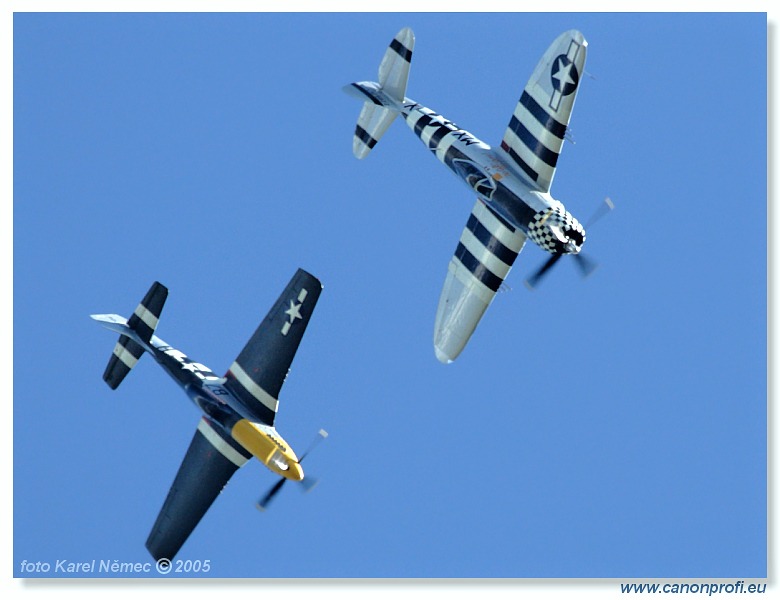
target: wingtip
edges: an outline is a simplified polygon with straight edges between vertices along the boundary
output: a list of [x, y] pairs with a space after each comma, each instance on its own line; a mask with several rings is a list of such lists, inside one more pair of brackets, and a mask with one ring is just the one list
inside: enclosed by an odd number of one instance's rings
[[402, 37], [406, 37], [411, 38], [412, 41], [414, 41], [415, 37], [414, 33], [412, 29], [412, 28], [407, 26], [401, 29], [396, 36], [398, 38]]
[[439, 348], [434, 346], [436, 358], [443, 364], [451, 364], [454, 360], [451, 358]]

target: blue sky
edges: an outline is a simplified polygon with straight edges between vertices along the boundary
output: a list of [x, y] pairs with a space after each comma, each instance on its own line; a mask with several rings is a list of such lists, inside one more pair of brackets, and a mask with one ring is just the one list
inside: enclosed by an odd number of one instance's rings
[[[210, 560], [214, 577], [754, 578], [767, 576], [766, 15], [598, 14], [83, 14], [15, 14], [14, 23], [13, 285], [14, 576], [22, 561], [150, 560], [143, 545], [200, 417], [187, 398], [147, 356], [115, 392], [100, 379], [116, 337], [88, 319], [90, 312], [130, 313], [155, 279], [171, 289], [157, 335], [219, 373], [226, 370], [298, 266], [324, 282], [323, 293], [281, 395], [277, 429], [301, 451], [322, 426], [331, 436], [306, 462], [322, 483], [307, 496], [288, 485], [264, 515], [252, 505], [277, 480], [257, 462], [239, 470], [177, 558]], [[590, 42], [587, 69], [570, 125], [576, 144], [565, 145], [551, 193], [584, 223], [606, 195], [618, 208], [589, 231], [585, 250], [601, 267], [584, 282], [571, 261], [563, 261], [534, 293], [521, 282], [547, 258], [537, 247], [527, 246], [462, 356], [448, 367], [435, 361], [432, 344], [433, 321], [448, 262], [474, 202], [467, 189], [439, 164], [399, 120], [364, 162], [353, 158], [350, 144], [360, 104], [340, 91], [349, 82], [373, 78], [389, 40], [406, 25], [417, 37], [407, 95], [446, 116], [488, 143], [498, 143], [525, 82], [548, 44], [564, 29], [579, 28]]]

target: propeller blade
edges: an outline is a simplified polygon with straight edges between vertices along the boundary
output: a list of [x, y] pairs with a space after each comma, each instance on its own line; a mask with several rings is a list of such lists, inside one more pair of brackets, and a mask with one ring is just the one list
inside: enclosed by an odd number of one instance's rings
[[614, 204], [610, 198], [606, 197], [593, 214], [590, 218], [584, 228], [587, 229], [598, 221], [607, 214], [614, 209]]
[[298, 462], [301, 463], [306, 456], [317, 446], [319, 442], [328, 437], [328, 433], [324, 429], [320, 429], [317, 436], [306, 451], [304, 452]]
[[576, 263], [579, 268], [581, 272], [583, 277], [588, 277], [598, 267], [598, 263], [580, 253], [573, 256], [575, 257]]
[[266, 495], [257, 502], [256, 507], [258, 510], [265, 511], [268, 505], [275, 496], [281, 489], [287, 479], [281, 478], [269, 491]]
[[305, 476], [304, 479], [299, 481], [304, 493], [308, 493], [321, 481], [317, 478], [309, 476]]
[[[256, 504], [257, 510], [265, 511], [267, 507], [283, 486], [287, 479], [282, 477]], [[326, 438], [328, 434], [324, 429], [320, 429], [317, 436], [310, 446], [302, 455], [298, 462], [300, 464], [303, 460], [319, 442]], [[316, 486], [319, 480], [315, 478], [305, 476], [299, 483], [303, 486], [305, 492], [308, 492]]]
[[525, 282], [527, 287], [533, 290], [541, 279], [556, 263], [564, 254], [554, 254], [532, 275]]
[[[304, 452], [299, 460], [300, 465], [306, 456], [323, 440], [328, 437], [328, 433], [324, 429], [320, 429], [317, 435], [306, 451]], [[319, 479], [306, 475], [305, 475], [303, 479], [298, 482], [302, 487], [304, 494], [310, 491], [319, 483]]]

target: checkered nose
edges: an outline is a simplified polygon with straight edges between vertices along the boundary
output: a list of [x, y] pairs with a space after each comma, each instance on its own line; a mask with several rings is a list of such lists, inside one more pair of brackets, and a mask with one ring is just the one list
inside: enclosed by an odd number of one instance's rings
[[[580, 223], [560, 205], [552, 208], [546, 212], [537, 213], [529, 226], [528, 237], [542, 248], [553, 254], [526, 281], [527, 286], [533, 290], [538, 283], [565, 254], [570, 254], [575, 259], [575, 263], [584, 277], [590, 275], [597, 265], [580, 251], [586, 238], [584, 229]], [[614, 209], [614, 205], [608, 197], [587, 222], [590, 226]]]
[[564, 230], [564, 234], [567, 240], [567, 242], [564, 248], [565, 253], [574, 254], [578, 254], [581, 250], [585, 240], [585, 233], [581, 226], [575, 221], [577, 228], [569, 228]]
[[567, 254], [578, 254], [585, 240], [585, 232], [581, 225], [562, 205], [552, 207], [548, 210], [537, 213], [529, 225], [528, 237], [543, 249], [554, 255]]
[[562, 213], [553, 213], [548, 220], [548, 224], [554, 238], [554, 247], [551, 253], [558, 254], [578, 254], [582, 248], [585, 240], [585, 232], [582, 225], [567, 211]]

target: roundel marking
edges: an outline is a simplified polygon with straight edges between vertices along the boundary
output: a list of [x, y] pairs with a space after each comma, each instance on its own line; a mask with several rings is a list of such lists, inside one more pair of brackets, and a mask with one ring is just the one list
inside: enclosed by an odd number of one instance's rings
[[573, 93], [577, 87], [579, 79], [579, 75], [575, 64], [566, 55], [561, 54], [554, 60], [551, 72], [551, 79], [554, 90], [558, 91], [564, 96]]

